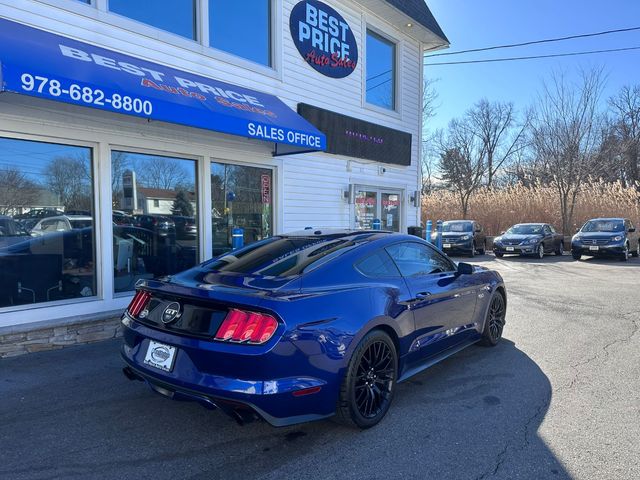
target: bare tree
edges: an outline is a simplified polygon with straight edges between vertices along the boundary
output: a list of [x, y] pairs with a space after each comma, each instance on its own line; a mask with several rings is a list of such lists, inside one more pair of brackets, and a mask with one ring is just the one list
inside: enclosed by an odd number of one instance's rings
[[438, 167], [441, 175], [441, 179], [447, 188], [455, 192], [459, 199], [463, 219], [467, 217], [470, 199], [473, 194], [481, 185], [486, 172], [485, 160], [486, 156], [485, 146], [480, 142], [467, 121], [463, 120], [452, 120], [448, 126], [446, 132], [440, 131], [438, 135], [438, 142], [440, 150]]
[[486, 99], [482, 99], [471, 108], [467, 113], [470, 127], [482, 142], [486, 157], [487, 187], [491, 188], [496, 174], [515, 153], [524, 146], [523, 139], [528, 123], [528, 118], [519, 125], [513, 103], [491, 102]]
[[577, 197], [584, 182], [591, 176], [597, 177], [601, 167], [596, 160], [598, 151], [602, 140], [602, 116], [598, 111], [598, 104], [603, 90], [603, 77], [602, 70], [583, 71], [579, 81], [574, 83], [568, 81], [562, 73], [555, 73], [549, 83], [545, 82], [543, 92], [536, 105], [531, 123], [531, 139], [536, 160], [542, 174], [550, 179], [550, 184], [557, 190], [563, 230], [566, 234], [571, 231], [571, 224]]
[[182, 164], [183, 160], [176, 160], [163, 157], [152, 157], [136, 161], [136, 170], [138, 182], [148, 188], [153, 188], [171, 190], [179, 186], [188, 187], [190, 178]]
[[422, 167], [422, 193], [427, 194], [431, 192], [433, 188], [433, 184], [435, 165], [434, 145], [435, 139], [435, 134], [429, 129], [429, 121], [435, 117], [438, 106], [439, 108], [438, 100], [439, 96], [435, 86], [437, 79], [425, 79], [423, 85], [422, 122], [423, 127], [422, 136], [422, 157], [421, 161]]
[[620, 153], [622, 156], [622, 180], [625, 185], [635, 185], [640, 189], [640, 139], [640, 84], [633, 86], [625, 86], [614, 96], [609, 99], [610, 108], [614, 116], [613, 121], [613, 131], [619, 141]]
[[33, 205], [36, 201], [38, 197], [38, 185], [27, 177], [24, 173], [15, 168], [6, 167], [0, 170], [0, 214], [7, 215], [14, 215], [19, 208]]
[[91, 164], [87, 157], [83, 155], [71, 156], [56, 157], [49, 162], [45, 169], [46, 183], [53, 194], [57, 196], [59, 202], [69, 210], [91, 210], [92, 206], [92, 185], [90, 168]]

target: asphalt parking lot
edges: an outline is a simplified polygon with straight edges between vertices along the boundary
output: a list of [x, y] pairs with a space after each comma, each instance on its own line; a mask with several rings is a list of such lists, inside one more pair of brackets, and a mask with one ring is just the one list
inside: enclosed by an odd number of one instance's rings
[[380, 425], [368, 431], [349, 430], [328, 421], [277, 429], [260, 422], [241, 427], [221, 414], [208, 411], [195, 404], [172, 402], [152, 393], [140, 383], [127, 381], [120, 371], [117, 341], [0, 360], [0, 479], [106, 478], [299, 479], [385, 479], [389, 478], [444, 479], [635, 479], [640, 478], [640, 261], [594, 260], [573, 261], [569, 256], [540, 259], [498, 258], [487, 255], [470, 260], [502, 272], [510, 296], [504, 341], [495, 349], [472, 347], [400, 385], [392, 409]]

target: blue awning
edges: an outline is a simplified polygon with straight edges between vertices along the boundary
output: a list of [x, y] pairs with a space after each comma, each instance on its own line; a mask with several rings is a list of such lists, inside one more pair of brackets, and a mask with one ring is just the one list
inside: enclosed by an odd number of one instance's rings
[[0, 90], [42, 98], [155, 120], [201, 128], [276, 143], [276, 154], [284, 154], [326, 150], [326, 140], [324, 135], [275, 96], [189, 73], [92, 45], [4, 19], [0, 19]]

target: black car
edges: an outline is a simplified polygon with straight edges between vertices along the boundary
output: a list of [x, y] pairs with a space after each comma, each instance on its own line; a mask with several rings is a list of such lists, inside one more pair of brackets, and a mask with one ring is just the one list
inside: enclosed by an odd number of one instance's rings
[[448, 254], [461, 254], [468, 255], [472, 257], [477, 253], [484, 255], [486, 251], [486, 237], [482, 227], [478, 222], [471, 220], [456, 220], [452, 221], [446, 221], [443, 223], [442, 236], [442, 250]]
[[636, 257], [640, 256], [640, 247], [639, 236], [633, 224], [629, 219], [621, 218], [596, 218], [588, 221], [580, 228], [572, 240], [572, 257], [577, 260], [581, 259], [582, 255], [597, 256], [612, 256], [617, 257], [622, 261], [627, 261], [630, 255]]
[[500, 258], [507, 254], [526, 255], [535, 256], [542, 259], [546, 253], [554, 253], [561, 256], [564, 251], [564, 236], [556, 232], [553, 226], [545, 223], [525, 223], [514, 225], [493, 240], [493, 250], [496, 257]]
[[176, 238], [183, 240], [192, 240], [197, 238], [197, 225], [194, 217], [184, 216], [177, 216], [175, 215], [170, 218], [175, 224]]
[[134, 225], [138, 227], [152, 231], [162, 237], [170, 236], [175, 238], [176, 228], [175, 222], [170, 217], [159, 215], [151, 215], [143, 214], [134, 216], [135, 221]]

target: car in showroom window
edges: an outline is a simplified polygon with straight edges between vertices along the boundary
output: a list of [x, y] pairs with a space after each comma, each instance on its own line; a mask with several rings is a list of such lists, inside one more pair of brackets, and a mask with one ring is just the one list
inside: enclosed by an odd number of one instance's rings
[[[94, 191], [92, 149], [87, 147], [0, 137], [0, 222], [3, 231], [0, 241], [0, 307], [10, 307], [96, 296], [95, 250], [93, 224], [94, 218]], [[88, 215], [66, 215], [65, 212], [81, 212]]]
[[[405, 234], [367, 230], [307, 230], [264, 239], [162, 280], [143, 280], [138, 284], [135, 296], [123, 316], [123, 343], [121, 353], [125, 363], [124, 374], [131, 380], [144, 380], [157, 393], [173, 399], [190, 400], [222, 410], [242, 424], [260, 417], [276, 427], [335, 416], [338, 421], [357, 428], [373, 427], [387, 414], [398, 383], [466, 346], [476, 343], [494, 347], [500, 340], [505, 322], [507, 300], [504, 282], [497, 272], [461, 263], [456, 264], [425, 241]], [[484, 295], [467, 294], [480, 288]]]

